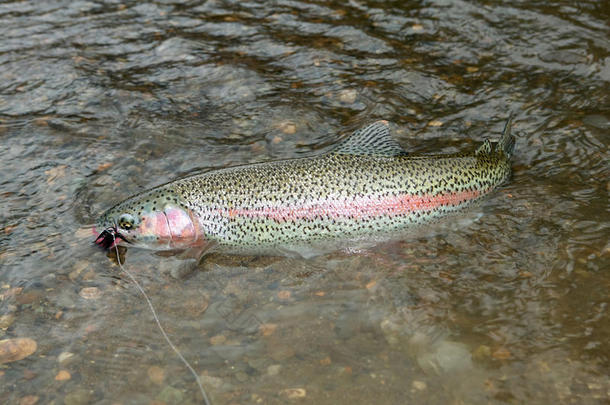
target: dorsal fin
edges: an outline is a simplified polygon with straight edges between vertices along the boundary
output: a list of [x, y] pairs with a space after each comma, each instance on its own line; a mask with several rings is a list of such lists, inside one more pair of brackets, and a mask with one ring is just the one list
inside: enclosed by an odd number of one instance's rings
[[478, 155], [482, 153], [485, 154], [490, 154], [492, 151], [492, 145], [491, 143], [487, 138], [483, 143], [475, 152], [476, 155]]
[[331, 151], [340, 154], [363, 155], [394, 156], [405, 155], [408, 153], [390, 136], [389, 123], [383, 119], [375, 122], [356, 131]]

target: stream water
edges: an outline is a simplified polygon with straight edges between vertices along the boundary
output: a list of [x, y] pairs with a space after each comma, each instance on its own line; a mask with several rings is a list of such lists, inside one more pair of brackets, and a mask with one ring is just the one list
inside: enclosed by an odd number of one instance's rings
[[186, 272], [183, 261], [144, 250], [128, 249], [125, 264], [148, 292], [169, 335], [200, 375], [213, 404], [543, 404], [554, 403], [607, 404], [610, 397], [610, 321], [607, 298], [610, 285], [610, 153], [610, 3], [603, 1], [302, 1], [0, 1], [0, 402], [27, 404], [201, 404], [196, 382], [162, 338], [142, 297], [116, 265], [94, 244], [90, 226], [100, 212], [133, 193], [196, 171], [324, 152], [357, 127], [381, 118], [392, 122], [395, 139], [414, 153], [469, 152], [487, 137], [496, 139], [510, 111], [515, 113], [514, 132], [517, 136], [512, 181], [462, 217], [443, 222], [432, 232], [422, 232], [359, 251], [338, 251], [308, 259], [211, 254], [195, 271]]

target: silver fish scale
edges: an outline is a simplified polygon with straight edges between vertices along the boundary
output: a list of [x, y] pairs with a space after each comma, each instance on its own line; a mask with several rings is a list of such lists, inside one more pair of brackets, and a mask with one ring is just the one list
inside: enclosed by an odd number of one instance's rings
[[[381, 216], [337, 216], [322, 212], [311, 217], [290, 218], [290, 209], [306, 206], [313, 201], [331, 206], [335, 204], [341, 206], [360, 198], [379, 199], [404, 195], [431, 196], [452, 192], [480, 191], [479, 198], [507, 179], [510, 174], [510, 165], [502, 153], [495, 153], [464, 156], [428, 156], [420, 157], [398, 156], [366, 156], [332, 153], [324, 156], [271, 162], [223, 169], [181, 179], [152, 190], [149, 205], [155, 201], [171, 201], [176, 197], [181, 206], [192, 211], [199, 220], [207, 239], [212, 240], [222, 245], [249, 246], [278, 245], [306, 240], [319, 240], [355, 237], [398, 230], [412, 224], [421, 224], [462, 208], [475, 200], [465, 201], [459, 204], [439, 206], [428, 210], [406, 211], [400, 214]], [[279, 208], [287, 212], [286, 219], [256, 213], [269, 212]]]

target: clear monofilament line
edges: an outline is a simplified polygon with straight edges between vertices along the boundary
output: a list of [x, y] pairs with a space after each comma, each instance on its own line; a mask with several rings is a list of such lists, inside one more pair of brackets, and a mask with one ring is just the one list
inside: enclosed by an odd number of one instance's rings
[[194, 377], [197, 383], [203, 398], [205, 405], [210, 405], [207, 395], [204, 389], [199, 376], [194, 369], [181, 353], [171, 340], [164, 329], [158, 317], [155, 309], [147, 294], [131, 273], [123, 267], [120, 258], [118, 247], [116, 244], [116, 240], [113, 232], [114, 245], [117, 256], [117, 261], [121, 270], [128, 275], [137, 288], [144, 297], [152, 313], [158, 327], [168, 344], [190, 371]]

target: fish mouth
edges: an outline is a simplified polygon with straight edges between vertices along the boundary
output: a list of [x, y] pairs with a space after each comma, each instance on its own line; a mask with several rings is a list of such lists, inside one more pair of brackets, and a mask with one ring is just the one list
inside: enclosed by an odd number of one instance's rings
[[119, 233], [116, 227], [111, 226], [103, 230], [97, 237], [94, 242], [96, 244], [106, 250], [108, 250], [117, 245], [121, 240], [130, 243], [124, 236]]

